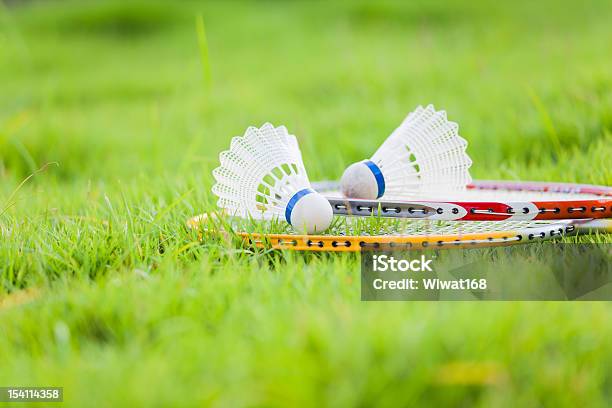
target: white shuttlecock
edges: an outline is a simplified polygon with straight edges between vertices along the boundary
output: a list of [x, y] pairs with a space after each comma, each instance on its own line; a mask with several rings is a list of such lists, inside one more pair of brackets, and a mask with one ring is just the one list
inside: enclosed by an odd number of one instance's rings
[[219, 197], [217, 205], [232, 215], [264, 219], [283, 218], [299, 232], [313, 233], [326, 231], [332, 220], [333, 212], [330, 204], [323, 196], [313, 190], [304, 167], [300, 150], [295, 136], [290, 134], [284, 126], [277, 127], [267, 123], [260, 128], [249, 127], [243, 136], [232, 138], [230, 149], [219, 154], [221, 165], [212, 172], [217, 182], [211, 190]]
[[389, 197], [423, 196], [431, 194], [464, 190], [471, 179], [469, 171], [472, 161], [466, 153], [467, 141], [458, 135], [458, 125], [447, 120], [446, 111], [436, 111], [432, 104], [424, 108], [420, 105], [414, 112], [410, 113], [400, 126], [394, 131], [369, 160], [354, 163], [345, 170], [341, 180], [341, 187], [344, 195], [351, 198], [376, 199], [385, 195]]

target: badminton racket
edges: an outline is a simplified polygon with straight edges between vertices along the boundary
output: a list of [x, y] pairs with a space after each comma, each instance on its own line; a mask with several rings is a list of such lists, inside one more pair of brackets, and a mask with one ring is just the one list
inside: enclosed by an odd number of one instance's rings
[[[359, 221], [366, 221], [366, 219], [339, 217], [326, 235], [307, 235], [291, 233], [289, 229], [281, 233], [274, 232], [263, 233], [256, 230], [250, 231], [248, 223], [243, 219], [235, 217], [218, 217], [214, 214], [205, 214], [189, 219], [187, 226], [198, 231], [201, 239], [205, 233], [227, 238], [234, 236], [247, 245], [262, 248], [315, 251], [352, 252], [368, 248], [418, 249], [442, 247], [477, 247], [500, 246], [541, 241], [580, 233], [597, 232], [612, 232], [612, 220], [567, 220], [545, 221], [446, 221], [424, 220], [376, 219], [374, 230], [359, 225]], [[259, 224], [260, 229], [266, 230], [266, 225]]]
[[475, 221], [515, 221], [612, 218], [612, 187], [566, 183], [491, 181], [475, 181], [468, 185], [466, 191], [420, 197], [410, 196], [385, 196], [381, 199], [373, 200], [351, 199], [342, 196], [337, 182], [323, 182], [313, 183], [313, 188], [326, 196], [331, 204], [336, 215], [369, 216], [438, 220]]

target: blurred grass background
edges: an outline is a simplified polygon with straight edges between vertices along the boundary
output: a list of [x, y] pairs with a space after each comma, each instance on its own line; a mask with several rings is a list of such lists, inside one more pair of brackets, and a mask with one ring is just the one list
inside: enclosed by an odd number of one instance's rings
[[398, 406], [418, 403], [493, 406], [607, 406], [612, 398], [609, 303], [363, 304], [359, 302], [359, 259], [356, 255], [250, 254], [214, 240], [201, 243], [183, 226], [186, 218], [213, 207], [210, 172], [217, 164], [217, 154], [249, 125], [284, 124], [299, 138], [311, 179], [338, 178], [347, 164], [368, 156], [415, 105], [433, 103], [460, 124], [460, 134], [468, 140], [475, 178], [530, 179], [612, 184], [612, 55], [610, 51], [612, 7], [609, 1], [563, 2], [366, 2], [305, 2], [7, 1], [0, 6], [0, 385], [64, 385], [66, 401], [75, 406], [91, 405], [92, 399], [114, 405], [366, 405]]

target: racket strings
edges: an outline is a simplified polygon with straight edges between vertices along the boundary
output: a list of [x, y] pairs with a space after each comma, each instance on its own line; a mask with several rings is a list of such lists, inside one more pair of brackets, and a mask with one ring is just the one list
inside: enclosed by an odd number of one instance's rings
[[[383, 201], [417, 200], [426, 201], [462, 201], [466, 202], [501, 201], [567, 201], [588, 200], [601, 199], [601, 195], [557, 192], [536, 191], [494, 190], [469, 189], [464, 191], [453, 191], [451, 195], [431, 194], [385, 194]], [[339, 190], [332, 189], [328, 190], [317, 190], [332, 198], [343, 198], [342, 194]]]
[[[377, 219], [342, 217], [338, 217], [334, 223], [323, 236], [350, 237], [360, 237], [387, 236], [391, 237], [406, 236], [417, 236], [428, 237], [437, 235], [442, 236], [496, 233], [559, 225], [559, 222], [549, 221], [452, 221], [430, 220], [395, 219], [375, 218]], [[236, 217], [230, 217], [230, 223], [232, 230], [250, 233], [279, 234], [294, 236], [302, 236], [286, 226], [281, 222], [269, 221], [265, 220], [245, 223], [243, 219]]]

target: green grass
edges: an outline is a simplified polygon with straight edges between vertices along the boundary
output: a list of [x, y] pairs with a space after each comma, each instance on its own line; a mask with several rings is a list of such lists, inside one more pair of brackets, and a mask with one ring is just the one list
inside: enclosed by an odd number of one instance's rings
[[[0, 385], [63, 385], [68, 406], [90, 406], [92, 399], [102, 405], [212, 405], [219, 406], [372, 405], [607, 406], [612, 398], [610, 303], [360, 303], [359, 298], [359, 255], [252, 252], [209, 237], [202, 244], [185, 225], [186, 218], [213, 208], [211, 172], [221, 151], [249, 125], [284, 124], [299, 138], [311, 179], [337, 179], [347, 164], [368, 156], [411, 108], [430, 102], [446, 110], [469, 142], [475, 178], [530, 179], [612, 184], [612, 56], [610, 48], [612, 9], [608, 1], [516, 3], [458, 2], [213, 2], [202, 4], [187, 2], [10, 2], [0, 7]], [[53, 163], [18, 188], [20, 182], [48, 163]]]

